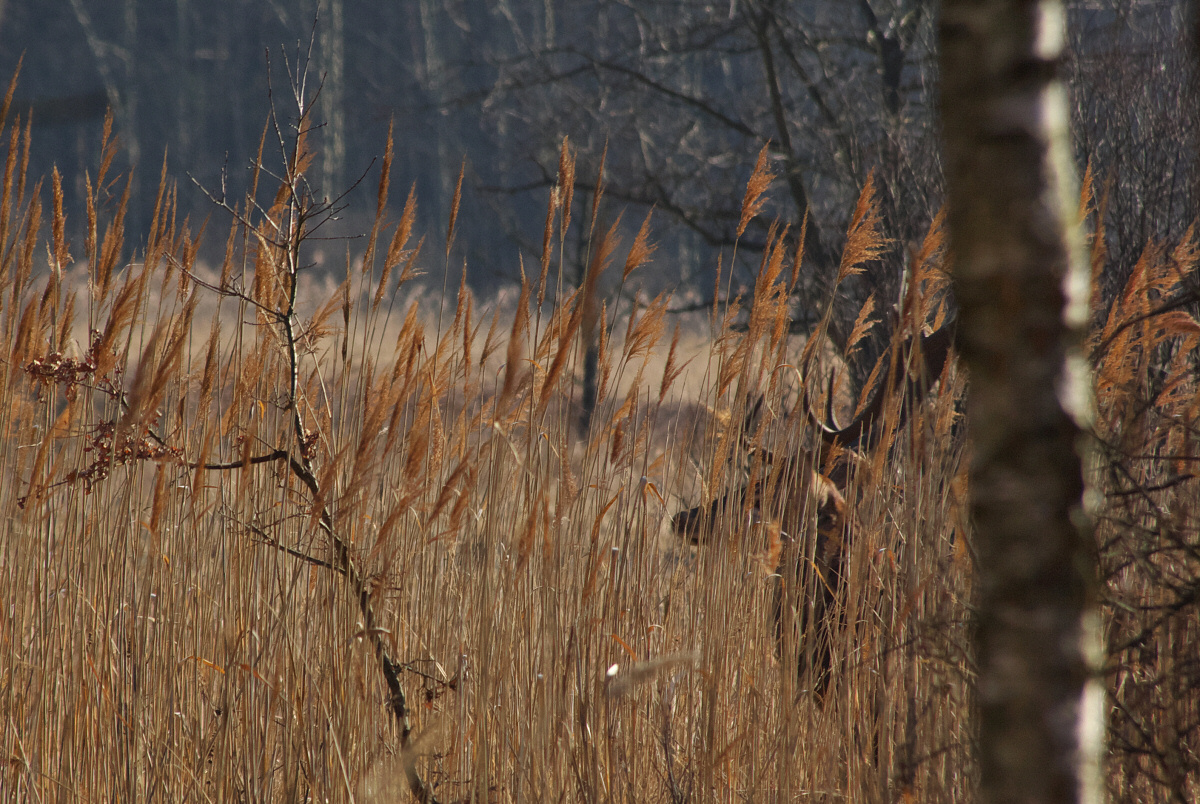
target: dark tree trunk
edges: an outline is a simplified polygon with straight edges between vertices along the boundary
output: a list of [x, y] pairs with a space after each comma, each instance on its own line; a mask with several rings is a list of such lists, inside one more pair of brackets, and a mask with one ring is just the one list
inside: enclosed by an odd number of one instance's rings
[[960, 307], [959, 344], [969, 372], [968, 418], [972, 440], [971, 505], [978, 559], [979, 752], [983, 802], [1070, 802], [1099, 800], [1102, 691], [1093, 673], [1099, 639], [1094, 548], [1083, 499], [1084, 484], [1080, 448], [1090, 404], [1090, 386], [1081, 352], [1081, 332], [1086, 321], [1088, 280], [1074, 232], [1074, 196], [1065, 87], [1058, 76], [1066, 23], [1061, 3], [1047, 0], [944, 0], [940, 29], [942, 102], [954, 285]]

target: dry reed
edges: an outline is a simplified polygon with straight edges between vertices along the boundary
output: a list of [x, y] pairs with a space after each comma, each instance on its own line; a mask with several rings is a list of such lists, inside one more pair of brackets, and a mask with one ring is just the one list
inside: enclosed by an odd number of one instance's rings
[[[444, 333], [418, 312], [413, 192], [394, 228], [386, 219], [390, 158], [385, 158], [364, 265], [301, 317], [303, 237], [329, 208], [299, 192], [311, 152], [269, 126], [260, 145], [282, 143], [286, 177], [263, 210], [252, 195], [234, 207], [223, 265], [207, 279], [195, 262], [197, 240], [174, 222], [174, 190], [165, 174], [142, 261], [129, 259], [123, 231], [129, 184], [113, 199], [111, 118], [94, 185], [89, 179], [82, 265], [76, 273], [56, 175], [45, 249], [39, 184], [24, 197], [30, 130], [11, 123], [0, 213], [0, 461], [3, 465], [0, 660], [0, 789], [12, 800], [392, 801], [409, 790], [436, 801], [605, 800], [972, 800], [971, 557], [958, 403], [964, 379], [951, 366], [912, 416], [887, 407], [879, 447], [854, 475], [851, 531], [836, 622], [830, 690], [821, 704], [800, 694], [795, 668], [804, 644], [789, 630], [779, 657], [770, 624], [770, 573], [781, 548], [779, 528], [730, 519], [710, 548], [695, 551], [666, 534], [666, 522], [682, 500], [707, 499], [762, 475], [737, 433], [755, 394], [766, 399], [753, 448], [780, 454], [812, 445], [800, 406], [824, 407], [816, 370], [829, 318], [806, 343], [788, 336], [787, 304], [800, 256], [785, 230], [774, 228], [742, 329], [737, 304], [713, 312], [714, 336], [698, 351], [678, 324], [665, 345], [667, 299], [634, 310], [597, 305], [596, 279], [616, 253], [618, 228], [596, 233], [601, 187], [593, 194], [591, 264], [580, 292], [559, 285], [542, 320], [557, 214], [560, 268], [571, 219], [575, 158], [564, 141], [535, 283], [523, 280], [514, 303], [478, 313], [466, 285]], [[1194, 424], [1199, 416], [1192, 358], [1200, 331], [1186, 303], [1198, 249], [1193, 235], [1174, 248], [1152, 245], [1109, 310], [1097, 310], [1098, 479], [1109, 494], [1101, 535], [1110, 593], [1110, 688], [1125, 707], [1115, 721], [1108, 773], [1115, 787], [1148, 801], [1196, 795], [1195, 617]], [[916, 258], [907, 327], [941, 322], [944, 248], [937, 222]], [[885, 248], [870, 182], [857, 207], [838, 281]], [[598, 328], [602, 376], [589, 433], [575, 428], [582, 329]], [[772, 179], [763, 149], [744, 198], [739, 232], [762, 207]], [[647, 217], [624, 262], [623, 281], [653, 254]], [[849, 348], [865, 348], [879, 300], [858, 309]], [[69, 280], [83, 273], [89, 290], [77, 306]], [[451, 259], [462, 173], [445, 242]]]

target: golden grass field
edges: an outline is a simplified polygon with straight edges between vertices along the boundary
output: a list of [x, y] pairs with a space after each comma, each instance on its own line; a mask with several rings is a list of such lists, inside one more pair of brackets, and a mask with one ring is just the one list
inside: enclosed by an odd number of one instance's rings
[[[729, 521], [700, 549], [673, 536], [671, 515], [744, 483], [755, 468], [747, 448], [783, 453], [814, 437], [803, 426], [802, 399], [819, 408], [824, 382], [802, 382], [807, 367], [829, 363], [821, 330], [804, 340], [786, 333], [794, 238], [777, 228], [753, 295], [689, 317], [668, 315], [669, 298], [604, 306], [656, 260], [647, 226], [628, 247], [570, 198], [574, 167], [567, 145], [547, 219], [544, 256], [520, 289], [485, 301], [452, 286], [439, 316], [440, 272], [453, 264], [454, 213], [445, 244], [417, 246], [412, 206], [390, 221], [387, 158], [375, 226], [341, 286], [305, 275], [306, 239], [323, 206], [305, 193], [306, 145], [269, 130], [285, 147], [281, 182], [230, 206], [225, 264], [201, 266], [193, 233], [173, 215], [173, 186], [167, 177], [147, 243], [123, 243], [124, 179], [110, 174], [112, 139], [90, 184], [88, 220], [66, 223], [58, 180], [25, 180], [28, 129], [10, 125], [0, 221], [0, 589], [0, 798], [17, 801], [397, 801], [411, 795], [441, 801], [972, 801], [977, 780], [972, 748], [972, 579], [966, 445], [957, 408], [965, 380], [952, 364], [903, 424], [893, 414], [845, 494], [853, 507], [829, 692], [815, 701], [795, 672], [802, 645], [792, 620], [779, 658], [769, 608], [778, 529]], [[1192, 483], [1196, 323], [1187, 308], [1151, 309], [1188, 282], [1197, 254], [1194, 241], [1155, 248], [1114, 301], [1096, 294], [1097, 443], [1094, 460], [1109, 629], [1110, 785], [1129, 801], [1194, 799], [1197, 737], [1196, 546]], [[945, 249], [932, 213], [930, 235], [911, 264], [909, 327], [944, 317]], [[852, 275], [884, 247], [868, 186], [853, 220], [838, 281]], [[592, 245], [588, 280], [578, 290], [562, 284], [562, 244], [570, 227], [587, 227]], [[585, 342], [599, 342], [598, 401], [589, 427], [582, 428], [579, 387]], [[745, 194], [743, 221], [756, 213], [771, 176], [761, 162]], [[761, 423], [745, 433], [745, 411], [763, 394]], [[1103, 267], [1103, 232], [1091, 223], [1094, 266]], [[852, 410], [857, 391], [840, 387], [841, 405]]]

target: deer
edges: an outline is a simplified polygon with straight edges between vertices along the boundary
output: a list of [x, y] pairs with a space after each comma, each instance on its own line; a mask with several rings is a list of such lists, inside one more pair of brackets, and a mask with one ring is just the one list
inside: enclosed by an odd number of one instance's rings
[[[953, 337], [952, 322], [942, 322], [940, 327], [917, 338], [897, 336], [897, 327], [881, 359], [875, 382], [863, 390], [857, 413], [847, 424], [838, 424], [832, 410], [833, 385], [831, 379], [822, 416], [818, 417], [806, 403], [802, 405], [807, 422], [817, 430], [816, 447], [781, 456], [766, 450], [746, 449], [752, 460], [749, 482], [708, 502], [673, 515], [674, 534], [698, 546], [711, 542], [724, 525], [743, 528], [767, 524], [784, 548], [768, 552], [779, 557], [772, 573], [772, 616], [778, 657], [783, 657], [787, 627], [785, 583], [792, 581], [799, 593], [800, 652], [796, 678], [817, 702], [823, 700], [830, 681], [834, 627], [838, 621], [836, 603], [851, 534], [854, 471], [864, 455], [876, 447], [877, 425], [890, 399], [901, 393], [898, 424], [940, 376], [948, 360]], [[764, 402], [761, 395], [742, 423], [741, 437], [744, 445]]]

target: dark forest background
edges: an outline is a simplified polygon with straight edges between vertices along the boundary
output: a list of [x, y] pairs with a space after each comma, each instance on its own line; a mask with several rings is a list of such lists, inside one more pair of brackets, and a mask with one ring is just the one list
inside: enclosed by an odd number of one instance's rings
[[[366, 231], [388, 122], [396, 126], [395, 184], [416, 184], [422, 231], [443, 234], [460, 167], [465, 164], [463, 215], [470, 222], [453, 258], [478, 290], [517, 278], [519, 253], [540, 255], [542, 226], [564, 136], [579, 150], [578, 199], [587, 204], [607, 144], [605, 215], [635, 229], [647, 208], [655, 208], [660, 255], [648, 283], [682, 287], [677, 306], [709, 301], [718, 250], [733, 244], [739, 209], [728, 188], [744, 185], [760, 147], [769, 140], [777, 178], [770, 206], [740, 241], [734, 285], [749, 285], [770, 220], [777, 216], [797, 232], [806, 207], [810, 212], [804, 271], [792, 313], [800, 330], [825, 300], [854, 199], [872, 170], [880, 186], [891, 249], [856, 288], [895, 287], [910, 244], [921, 236], [943, 199], [935, 104], [934, 3], [917, 0], [829, 0], [801, 3], [766, 0], [399, 0], [383, 3], [334, 0], [0, 0], [0, 74], [9, 75], [24, 58], [17, 108], [37, 128], [29, 174], [44, 175], [56, 164], [66, 180], [68, 221], [80, 226], [86, 170], [97, 163], [104, 111], [112, 107], [124, 167], [135, 166], [128, 247], [135, 250], [148, 225], [165, 152], [168, 173], [179, 179], [180, 208], [197, 224], [215, 210], [197, 184], [215, 195], [241, 196], [272, 102], [282, 115], [296, 115], [287, 76], [311, 61], [309, 81], [320, 81], [320, 190], [334, 197], [363, 177], [329, 236]], [[1077, 161], [1111, 187], [1108, 209], [1114, 287], [1149, 239], [1178, 237], [1194, 215], [1195, 104], [1187, 100], [1195, 82], [1185, 57], [1185, 2], [1074, 0], [1068, 3]], [[327, 258], [330, 271], [344, 270], [346, 247], [338, 243]], [[363, 250], [350, 241], [351, 260]]]

